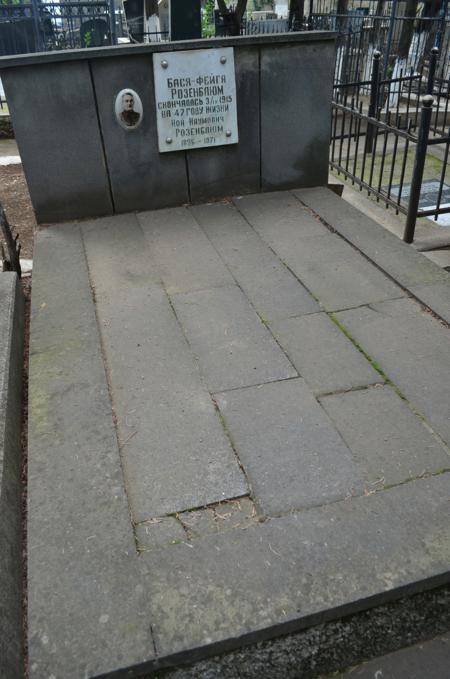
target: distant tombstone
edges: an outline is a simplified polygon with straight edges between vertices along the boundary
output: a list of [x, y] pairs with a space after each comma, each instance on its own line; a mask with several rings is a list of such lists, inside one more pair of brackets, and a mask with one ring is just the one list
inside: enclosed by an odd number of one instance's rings
[[201, 38], [201, 4], [200, 0], [171, 0], [170, 7], [170, 36], [172, 41], [194, 39]]
[[81, 47], [97, 47], [109, 45], [110, 43], [109, 24], [103, 19], [95, 18], [83, 22], [80, 27], [80, 41]]

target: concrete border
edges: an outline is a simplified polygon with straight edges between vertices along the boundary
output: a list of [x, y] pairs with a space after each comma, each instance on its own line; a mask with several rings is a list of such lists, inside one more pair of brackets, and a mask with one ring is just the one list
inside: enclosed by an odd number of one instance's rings
[[47, 52], [37, 53], [15, 56], [0, 57], [0, 70], [20, 66], [78, 60], [90, 60], [108, 57], [118, 57], [130, 54], [136, 55], [141, 54], [149, 54], [160, 52], [198, 49], [208, 47], [215, 48], [225, 46], [238, 46], [294, 43], [324, 41], [334, 41], [337, 33], [328, 31], [309, 31], [307, 32], [293, 32], [277, 34], [264, 34], [252, 36], [243, 36], [155, 43], [131, 45], [112, 46], [97, 48]]
[[405, 243], [374, 220], [338, 196], [331, 189], [318, 187], [294, 190], [293, 194], [331, 228], [352, 245], [379, 268], [422, 304], [430, 309], [446, 323], [450, 325], [450, 273], [428, 259], [414, 247], [405, 247]]
[[22, 603], [22, 557], [21, 534], [21, 443], [24, 313], [24, 299], [16, 273], [5, 272], [0, 274], [0, 546], [0, 675], [12, 679], [18, 679], [23, 676]]

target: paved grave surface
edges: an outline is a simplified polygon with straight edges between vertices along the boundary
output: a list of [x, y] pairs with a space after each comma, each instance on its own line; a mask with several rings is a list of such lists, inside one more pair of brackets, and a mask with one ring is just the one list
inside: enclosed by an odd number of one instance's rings
[[56, 677], [143, 676], [301, 630], [450, 582], [450, 337], [445, 296], [450, 275], [366, 218], [324, 188], [235, 198], [228, 202], [125, 215], [53, 226], [38, 233], [34, 258], [30, 376], [28, 572], [30, 679]]

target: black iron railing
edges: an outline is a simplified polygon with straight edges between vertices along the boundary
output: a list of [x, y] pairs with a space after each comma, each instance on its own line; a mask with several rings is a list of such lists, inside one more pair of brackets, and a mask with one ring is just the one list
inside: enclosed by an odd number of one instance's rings
[[335, 86], [332, 113], [330, 167], [390, 207], [406, 215], [405, 242], [412, 242], [417, 217], [432, 217], [437, 221], [441, 215], [450, 213], [450, 172], [448, 165], [450, 138], [450, 118], [449, 111], [450, 81], [435, 77], [439, 54], [435, 48], [431, 53], [428, 67], [419, 72], [400, 77], [394, 81], [380, 79], [380, 53], [374, 54], [371, 80]]

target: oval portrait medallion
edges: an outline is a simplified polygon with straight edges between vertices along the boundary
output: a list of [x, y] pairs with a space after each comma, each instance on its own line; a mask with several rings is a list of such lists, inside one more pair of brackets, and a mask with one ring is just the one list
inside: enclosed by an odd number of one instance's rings
[[123, 89], [118, 94], [115, 101], [115, 111], [116, 119], [123, 128], [127, 130], [135, 130], [141, 123], [143, 116], [143, 109], [141, 100], [138, 94], [133, 89]]

